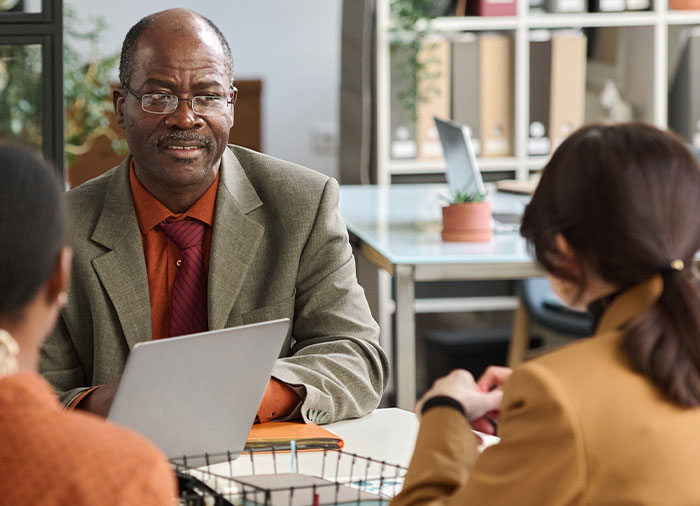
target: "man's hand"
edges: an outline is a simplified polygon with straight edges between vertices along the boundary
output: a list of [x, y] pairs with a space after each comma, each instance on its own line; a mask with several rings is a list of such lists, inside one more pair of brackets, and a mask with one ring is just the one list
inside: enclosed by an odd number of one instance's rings
[[83, 398], [76, 407], [76, 409], [87, 411], [106, 418], [118, 386], [121, 376], [117, 376], [107, 384], [95, 389]]
[[484, 391], [478, 386], [473, 377], [468, 371], [461, 369], [456, 369], [447, 375], [435, 381], [431, 389], [417, 402], [415, 412], [420, 416], [423, 405], [428, 399], [439, 396], [448, 396], [458, 401], [464, 409], [470, 422], [482, 418], [485, 414], [499, 409], [502, 396], [502, 391], [498, 389], [490, 391]]
[[[500, 391], [503, 385], [512, 372], [511, 368], [496, 366], [489, 366], [477, 382], [478, 387], [482, 392]], [[482, 417], [476, 420], [471, 421], [472, 428], [484, 433], [493, 435], [496, 431], [496, 425], [500, 416], [500, 408], [487, 413]]]

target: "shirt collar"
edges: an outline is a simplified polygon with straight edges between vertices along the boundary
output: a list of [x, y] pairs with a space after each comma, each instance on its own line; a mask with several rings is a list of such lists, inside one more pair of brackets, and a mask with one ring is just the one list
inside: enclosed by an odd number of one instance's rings
[[588, 313], [593, 317], [593, 329], [596, 329], [603, 315], [612, 302], [621, 294], [626, 290], [622, 289], [599, 298], [591, 302], [587, 307]]
[[133, 157], [130, 162], [129, 179], [135, 211], [141, 232], [145, 234], [154, 228], [160, 223], [166, 220], [171, 221], [177, 221], [187, 218], [191, 218], [199, 220], [210, 226], [213, 226], [216, 197], [219, 182], [220, 170], [218, 171], [215, 179], [210, 186], [198, 200], [185, 213], [173, 213], [147, 190], [138, 179], [135, 173]]
[[605, 310], [600, 320], [596, 329], [596, 333], [601, 333], [621, 328], [638, 314], [646, 310], [654, 304], [659, 298], [663, 290], [664, 283], [661, 275], [655, 275], [645, 281], [633, 286], [619, 294], [615, 298], [608, 306]]

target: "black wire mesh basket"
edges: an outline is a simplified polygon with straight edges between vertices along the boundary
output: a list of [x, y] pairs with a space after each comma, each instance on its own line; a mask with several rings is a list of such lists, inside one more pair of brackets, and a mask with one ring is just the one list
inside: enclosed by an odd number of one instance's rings
[[184, 506], [313, 506], [336, 505], [386, 505], [392, 497], [400, 491], [406, 470], [401, 466], [337, 450], [324, 450], [289, 452], [267, 447], [243, 452], [236, 460], [231, 453], [182, 457], [171, 461], [175, 467], [180, 487], [180, 504]]

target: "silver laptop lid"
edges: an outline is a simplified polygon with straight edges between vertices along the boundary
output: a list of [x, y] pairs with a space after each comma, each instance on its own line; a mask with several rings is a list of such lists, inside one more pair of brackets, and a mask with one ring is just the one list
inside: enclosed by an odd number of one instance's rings
[[448, 184], [451, 190], [456, 191], [466, 190], [471, 193], [484, 192], [485, 188], [478, 166], [474, 148], [472, 142], [470, 132], [467, 126], [451, 120], [446, 120], [434, 117], [444, 154], [446, 165], [446, 176]]
[[108, 417], [110, 421], [129, 427], [144, 435], [162, 449], [169, 458], [230, 452], [232, 459], [240, 455], [290, 325], [289, 318], [255, 324], [141, 343], [134, 346], [129, 356]]

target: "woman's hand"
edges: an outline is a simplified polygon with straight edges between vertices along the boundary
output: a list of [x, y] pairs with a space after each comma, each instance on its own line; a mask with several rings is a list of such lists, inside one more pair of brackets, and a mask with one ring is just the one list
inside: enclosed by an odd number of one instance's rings
[[[482, 392], [500, 391], [503, 385], [512, 372], [510, 368], [498, 366], [489, 366], [477, 382], [478, 387]], [[493, 435], [496, 431], [496, 425], [500, 417], [500, 402], [499, 407], [496, 409], [487, 413], [482, 417], [476, 420], [470, 422], [473, 429], [484, 433]]]
[[[464, 409], [470, 422], [478, 420], [488, 413], [496, 411], [500, 408], [502, 393], [501, 388], [482, 390], [468, 371], [458, 368], [445, 376], [436, 380], [430, 390], [423, 395], [416, 405], [415, 411], [420, 416], [423, 405], [428, 399], [439, 396], [448, 396], [458, 401]], [[491, 379], [484, 380], [484, 384], [497, 384], [500, 373]]]
[[477, 382], [477, 384], [482, 391], [490, 391], [496, 388], [500, 388], [512, 373], [512, 369], [500, 366], [489, 366], [482, 375]]

